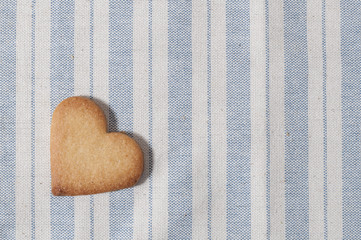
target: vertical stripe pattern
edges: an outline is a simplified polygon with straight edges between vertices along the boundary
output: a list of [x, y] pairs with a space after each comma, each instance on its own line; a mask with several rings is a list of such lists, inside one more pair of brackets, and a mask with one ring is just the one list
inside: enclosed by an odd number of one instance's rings
[[211, 131], [212, 127], [211, 126], [211, 0], [207, 0], [207, 196], [207, 225], [207, 231], [208, 239], [212, 239], [212, 231], [211, 233], [212, 227], [212, 190], [211, 185], [212, 187], [212, 152]]
[[[132, 136], [133, 126], [133, 51], [133, 24], [132, 20], [133, 16], [133, 4], [130, 0], [125, 2], [109, 1], [109, 11], [110, 9], [109, 20], [109, 131], [123, 131]], [[132, 188], [110, 193], [110, 214], [109, 219], [110, 223], [110, 238], [131, 239], [133, 234], [133, 220], [134, 192]]]
[[343, 227], [342, 214], [342, 156], [342, 141], [343, 137], [342, 130], [342, 116], [341, 91], [342, 87], [341, 70], [341, 25], [340, 0], [325, 1], [326, 49], [326, 55], [327, 59], [326, 66], [327, 71], [326, 80], [327, 110], [326, 108], [327, 120], [327, 194], [328, 198], [327, 205], [327, 226], [329, 239], [341, 239], [343, 236], [342, 231]]
[[31, 239], [35, 239], [35, 4], [36, 4], [35, 0], [32, 0], [31, 11], [32, 9], [31, 20]]
[[250, 38], [249, 27], [250, 29], [249, 2], [245, 1], [232, 0], [228, 0], [226, 4], [227, 50], [227, 110], [227, 186], [227, 237], [232, 239], [241, 238], [250, 238], [251, 234], [250, 224], [251, 210], [250, 193], [251, 189], [250, 168], [250, 162], [251, 144], [250, 137], [251, 133], [250, 110], [250, 47], [249, 42]]
[[[109, 71], [109, 8], [108, 4], [104, 4], [100, 1], [94, 1], [93, 12], [94, 10], [93, 23], [93, 98], [100, 106], [103, 110], [109, 122], [109, 120]], [[94, 231], [93, 229], [94, 239], [109, 239], [109, 193], [100, 194], [94, 195], [93, 203], [94, 207], [93, 212], [93, 217]]]
[[208, 239], [212, 239], [212, 131], [211, 100], [212, 95], [211, 76], [211, 0], [207, 0], [207, 169], [207, 192], [208, 196], [207, 207], [207, 231]]
[[285, 1], [284, 10], [284, 17], [285, 41], [284, 39], [285, 57], [285, 175], [286, 187], [285, 191], [286, 205], [286, 238], [309, 239], [309, 214], [308, 171], [308, 66], [307, 43], [307, 34], [306, 1]]
[[[354, 0], [272, 0], [141, 0], [137, 1], [73, 0], [52, 1], [40, 0], [2, 0], [0, 7], [0, 239], [358, 239], [361, 234], [361, 166], [360, 89], [361, 57], [360, 24], [361, 2]], [[108, 120], [108, 130], [125, 132], [139, 143], [144, 153], [144, 172], [139, 182], [132, 188], [88, 196], [64, 197], [53, 196], [51, 192], [50, 139], [51, 119], [54, 109], [63, 99], [77, 95], [90, 97], [103, 109]]]
[[268, 1], [268, 77], [268, 105], [269, 137], [268, 141], [269, 147], [268, 171], [269, 201], [268, 234], [268, 239], [285, 239], [285, 150], [285, 100], [284, 95], [285, 91], [284, 70], [285, 72], [284, 59], [284, 29], [283, 0]]
[[137, 2], [134, 2], [133, 13], [133, 69], [133, 110], [134, 122], [133, 124], [134, 138], [139, 144], [143, 152], [144, 160], [144, 167], [143, 176], [141, 177], [139, 186], [134, 188], [134, 216], [133, 239], [148, 239], [148, 208], [149, 210], [148, 201], [149, 197], [148, 196], [149, 183], [148, 179], [149, 175], [149, 156], [148, 135], [149, 105], [148, 88], [142, 86], [147, 86], [148, 80], [148, 67], [149, 62], [148, 55], [148, 48], [142, 48], [142, 46], [147, 45], [149, 40], [148, 34], [148, 23], [142, 18], [148, 15], [148, 1], [141, 1]]
[[343, 202], [342, 206], [343, 212], [343, 238], [348, 239], [357, 239], [361, 234], [361, 193], [360, 189], [361, 175], [361, 171], [360, 158], [361, 154], [360, 141], [361, 130], [360, 126], [361, 120], [360, 110], [361, 104], [360, 98], [361, 90], [360, 80], [361, 72], [361, 46], [360, 37], [361, 25], [359, 24], [361, 19], [361, 3], [357, 1], [340, 1], [341, 7], [341, 48], [342, 70], [342, 130], [343, 134], [342, 151], [342, 181], [343, 179], [342, 194]]
[[192, 72], [192, 96], [197, 96], [197, 98], [192, 98], [192, 191], [192, 207], [193, 211], [192, 218], [192, 239], [206, 239], [208, 235], [206, 226], [207, 224], [208, 209], [205, 204], [208, 193], [207, 183], [208, 167], [207, 157], [208, 147], [207, 128], [203, 126], [207, 123], [208, 125], [208, 116], [207, 112], [208, 108], [207, 70], [208, 66], [207, 61], [207, 9], [207, 1], [201, 0], [203, 1], [192, 1], [192, 63], [193, 67]]
[[[15, 182], [15, 193], [17, 197], [15, 198], [16, 218], [16, 238], [31, 238], [32, 223], [31, 206], [32, 208], [31, 199], [32, 182], [31, 180], [32, 148], [32, 140], [31, 136], [32, 132], [31, 122], [31, 112], [32, 108], [31, 104], [32, 90], [31, 84], [32, 80], [32, 63], [32, 48], [32, 43], [31, 39], [32, 33], [32, 18], [32, 2], [21, 2], [19, 1], [17, 5], [17, 12], [22, 12], [23, 14], [17, 16], [16, 23], [16, 32], [18, 33], [16, 37], [16, 95], [16, 120], [20, 123], [16, 123], [16, 175], [21, 175], [23, 178], [17, 178]], [[24, 41], [27, 44], [19, 44]]]
[[153, 1], [149, 0], [148, 9], [149, 24], [148, 27], [148, 52], [149, 56], [148, 61], [148, 94], [149, 98], [148, 107], [148, 114], [149, 118], [148, 133], [149, 137], [148, 146], [148, 169], [149, 179], [148, 206], [149, 207], [148, 214], [148, 239], [152, 239], [153, 235], [153, 176], [153, 164], [154, 166], [153, 157], [153, 99], [153, 42], [153, 29], [152, 31], [153, 23]]
[[1, 14], [0, 21], [0, 56], [1, 60], [0, 65], [0, 99], [1, 103], [0, 108], [1, 112], [0, 147], [0, 162], [0, 222], [2, 229], [0, 232], [0, 237], [6, 239], [10, 239], [15, 237], [16, 224], [15, 209], [15, 184], [16, 178], [15, 174], [16, 158], [16, 127], [15, 123], [16, 111], [16, 29], [16, 2], [12, 1], [2, 1], [0, 4], [0, 10]]
[[226, 195], [227, 167], [227, 147], [226, 142], [227, 136], [226, 95], [226, 54], [226, 1], [211, 0], [211, 13], [212, 17], [211, 22], [211, 42], [210, 51], [211, 57], [210, 61], [211, 67], [211, 120], [212, 118], [211, 125], [211, 145], [214, 146], [211, 150], [211, 162], [212, 166], [211, 170], [212, 182], [211, 191], [212, 195], [211, 208], [212, 208], [211, 215], [212, 222], [211, 227], [211, 236], [215, 239], [226, 239], [227, 217]]
[[266, 19], [264, 14], [256, 14], [259, 12], [265, 12], [265, 6], [264, 2], [250, 1], [250, 86], [251, 98], [250, 102], [251, 108], [251, 179], [251, 239], [266, 239], [267, 234], [266, 183], [267, 146], [266, 123], [266, 64]]
[[[73, 95], [74, 89], [74, 1], [70, 0], [65, 1], [57, 2], [53, 1], [51, 7], [51, 65], [50, 80], [51, 94], [50, 98], [51, 106], [51, 114], [57, 105], [64, 99]], [[51, 196], [51, 237], [55, 239], [69, 239], [74, 238], [74, 197], [57, 197]]]
[[268, 240], [270, 237], [271, 231], [270, 216], [271, 212], [270, 205], [270, 178], [271, 174], [270, 169], [270, 26], [269, 5], [269, 1], [267, 0], [265, 2], [265, 41], [266, 54], [265, 52], [266, 63], [265, 70], [266, 80], [265, 87], [266, 101], [265, 99], [266, 108], [265, 112], [266, 116], [266, 175], [266, 191], [265, 195], [266, 199], [266, 222], [267, 226], [266, 235]]
[[[168, 184], [168, 210], [169, 214], [168, 223], [168, 239], [191, 238], [192, 228], [192, 47], [191, 28], [192, 6], [191, 1], [181, 1], [169, 0], [168, 11], [168, 16], [169, 20], [168, 27], [168, 102], [168, 150], [168, 167], [169, 171]], [[182, 221], [181, 225], [177, 224]]]
[[157, 33], [152, 35], [152, 94], [152, 111], [153, 115], [152, 128], [153, 133], [152, 142], [153, 163], [150, 174], [152, 181], [152, 185], [151, 222], [151, 234], [149, 238], [154, 239], [167, 239], [168, 235], [168, 175], [168, 118], [167, 114], [168, 108], [168, 60], [168, 0], [154, 0], [152, 3], [152, 33]]
[[323, 1], [307, 2], [307, 22], [313, 22], [313, 25], [307, 24], [308, 50], [307, 52], [309, 61], [308, 91], [309, 99], [308, 105], [309, 131], [309, 164], [308, 168], [309, 174], [309, 192], [315, 193], [309, 195], [309, 220], [310, 224], [309, 233], [310, 239], [322, 239], [325, 233], [324, 215], [325, 205], [324, 207], [325, 199], [324, 182], [325, 178], [324, 174], [327, 149], [325, 143], [327, 143], [326, 139], [325, 109], [326, 105], [325, 79], [326, 73], [324, 57], [325, 52], [324, 49], [324, 5]]
[[[90, 92], [89, 94], [91, 99], [95, 98], [94, 97], [94, 77], [93, 73], [94, 67], [94, 62], [93, 58], [94, 54], [94, 0], [90, 0], [90, 19], [89, 23], [90, 27], [90, 34], [89, 38], [90, 46], [90, 67], [89, 65], [90, 71], [89, 75], [90, 81]], [[93, 240], [94, 238], [94, 196], [90, 196], [89, 205], [90, 203], [89, 215], [90, 213], [90, 239]]]
[[[79, 96], [90, 96], [90, 58], [90, 40], [89, 42], [90, 34], [90, 3], [86, 1], [75, 1], [74, 6], [74, 78], [74, 95]], [[74, 198], [74, 239], [90, 239], [90, 198], [89, 196], [79, 196]]]
[[50, 160], [50, 151], [49, 147], [50, 135], [50, 89], [50, 41], [51, 13], [50, 9], [51, 3], [46, 0], [37, 0], [35, 7], [35, 70], [35, 119], [35, 187], [34, 191], [35, 207], [35, 239], [51, 239], [50, 228], [51, 221], [50, 214]]
[[328, 189], [327, 185], [328, 175], [327, 166], [328, 162], [327, 147], [327, 139], [328, 141], [327, 134], [327, 65], [326, 42], [326, 1], [324, 0], [322, 2], [322, 46], [323, 68], [323, 80], [322, 84], [323, 90], [323, 198], [324, 196], [323, 203], [323, 220], [324, 224], [323, 228], [324, 238], [328, 240], [328, 224], [327, 220], [328, 214]]

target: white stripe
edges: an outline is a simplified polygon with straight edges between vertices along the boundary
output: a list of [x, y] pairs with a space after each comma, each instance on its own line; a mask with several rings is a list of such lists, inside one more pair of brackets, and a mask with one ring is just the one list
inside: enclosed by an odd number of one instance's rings
[[74, 238], [77, 239], [89, 239], [90, 233], [90, 210], [89, 212], [90, 206], [90, 197], [88, 196], [78, 196], [74, 198]]
[[195, 239], [207, 239], [208, 234], [207, 233], [208, 205], [207, 174], [208, 170], [207, 163], [207, 2], [206, 0], [192, 1], [192, 61], [193, 65], [192, 70], [192, 151], [192, 188], [193, 193], [192, 228], [192, 237]]
[[50, 239], [50, 188], [51, 183], [50, 174], [50, 144], [49, 146], [50, 138], [50, 50], [50, 2], [47, 0], [37, 0], [35, 9], [36, 13], [35, 32], [35, 57], [36, 61], [35, 70], [35, 109], [35, 134], [35, 189], [35, 239]]
[[90, 90], [90, 80], [89, 82], [90, 74], [90, 5], [89, 1], [75, 1], [75, 9], [74, 32], [74, 95], [78, 95], [89, 96]]
[[[94, 1], [93, 10], [94, 8], [93, 28], [94, 32], [93, 39], [93, 95], [94, 99], [102, 108], [108, 120], [109, 113], [108, 109], [109, 99], [108, 81], [109, 77], [108, 73], [109, 67], [108, 65], [109, 61], [109, 31], [108, 33], [109, 25], [109, 6], [101, 1]], [[94, 239], [109, 239], [109, 193], [103, 193], [94, 195]]]
[[168, 225], [168, 120], [167, 116], [168, 108], [168, 73], [167, 64], [168, 34], [167, 30], [168, 26], [168, 5], [167, 0], [158, 0], [153, 2], [153, 30], [152, 28], [153, 36], [153, 102], [153, 158], [154, 166], [152, 174], [154, 176], [153, 181], [153, 206], [152, 225], [153, 239], [167, 239]]
[[324, 229], [324, 206], [323, 201], [324, 197], [323, 184], [324, 186], [323, 163], [324, 156], [323, 153], [323, 136], [323, 78], [322, 33], [322, 0], [307, 1], [307, 29], [308, 43], [309, 79], [308, 89], [309, 99], [308, 107], [309, 127], [309, 192], [312, 194], [309, 194], [309, 233], [310, 239], [323, 239]]
[[148, 167], [148, 133], [149, 119], [148, 115], [149, 110], [148, 105], [148, 28], [148, 1], [134, 1], [133, 10], [133, 60], [133, 105], [134, 127], [133, 125], [134, 138], [142, 148], [144, 156], [144, 172], [139, 182], [134, 188], [134, 218], [133, 239], [148, 239], [148, 223], [149, 209], [148, 198], [149, 194]]
[[19, 1], [17, 4], [17, 13], [16, 30], [17, 34], [16, 41], [16, 173], [15, 188], [16, 200], [15, 204], [16, 212], [16, 238], [19, 239], [31, 238], [31, 29], [31, 18], [32, 10], [30, 1]]
[[[75, 1], [75, 7], [74, 42], [75, 40], [74, 49], [74, 96], [89, 96], [90, 84], [89, 78], [90, 74], [90, 37], [90, 6], [89, 1]], [[78, 196], [74, 198], [74, 239], [90, 239], [90, 196]]]
[[328, 194], [328, 235], [329, 239], [342, 239], [342, 130], [341, 97], [341, 47], [340, 24], [340, 0], [332, 0], [330, 1], [326, 1], [326, 45], [327, 67], [327, 132], [328, 136], [327, 141], [327, 152], [328, 160], [327, 164], [328, 188], [327, 190]]
[[211, 0], [212, 17], [211, 22], [211, 67], [212, 71], [211, 76], [211, 94], [212, 98], [211, 107], [211, 127], [212, 131], [211, 136], [212, 149], [211, 153], [212, 159], [212, 167], [211, 171], [212, 181], [212, 217], [211, 236], [215, 239], [226, 239], [226, 181], [227, 183], [226, 172], [227, 165], [226, 161], [227, 157], [226, 135], [227, 131], [226, 126], [226, 8], [225, 1]]
[[251, 239], [266, 239], [267, 229], [266, 188], [266, 168], [267, 158], [266, 127], [266, 71], [265, 18], [265, 8], [264, 1], [250, 1], [250, 35], [251, 73], [251, 161]]
[[271, 224], [270, 235], [270, 239], [285, 239], [285, 178], [284, 174], [285, 164], [285, 148], [284, 103], [284, 51], [283, 2], [282, 0], [276, 0], [274, 1], [269, 1], [269, 20], [270, 26], [269, 47], [270, 61], [269, 65], [270, 75], [269, 89], [270, 95], [270, 220]]

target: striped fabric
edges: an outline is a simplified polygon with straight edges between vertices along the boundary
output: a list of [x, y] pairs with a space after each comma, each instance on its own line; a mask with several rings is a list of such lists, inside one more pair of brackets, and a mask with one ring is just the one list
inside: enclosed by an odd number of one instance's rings
[[[271, 239], [361, 239], [361, 0], [262, 0], [136, 0], [132, 1], [68, 0], [1, 0], [0, 8], [0, 239]], [[110, 131], [124, 131], [138, 141], [145, 155], [145, 170], [140, 182], [133, 188], [109, 193], [74, 197], [54, 197], [50, 190], [50, 161], [49, 145], [51, 116], [56, 106], [64, 99], [75, 95], [91, 97], [103, 108], [108, 119]]]

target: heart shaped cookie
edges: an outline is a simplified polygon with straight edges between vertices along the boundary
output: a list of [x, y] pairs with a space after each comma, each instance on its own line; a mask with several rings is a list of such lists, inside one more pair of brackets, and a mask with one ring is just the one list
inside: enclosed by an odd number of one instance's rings
[[102, 110], [96, 103], [89, 99], [84, 97], [70, 97], [61, 102], [56, 108], [53, 114], [51, 128], [51, 139], [50, 139], [52, 191], [53, 195], [82, 195], [113, 191], [133, 186], [139, 179], [143, 170], [143, 154], [138, 144], [131, 138], [125, 134], [117, 132], [107, 133], [107, 124], [105, 116]]

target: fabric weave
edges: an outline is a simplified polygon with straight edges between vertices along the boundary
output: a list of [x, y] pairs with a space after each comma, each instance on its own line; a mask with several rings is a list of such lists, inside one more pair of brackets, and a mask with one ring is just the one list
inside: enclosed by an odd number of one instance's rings
[[[126, 1], [64, 0], [60, 1], [34, 0], [2, 0], [0, 4], [0, 221], [0, 239], [361, 239], [361, 111], [361, 2], [356, 0], [317, 0], [311, 1], [273, 0], [142, 0]], [[51, 116], [56, 106], [64, 99], [76, 95], [89, 96], [102, 107], [108, 119], [108, 131], [122, 131], [137, 139], [145, 155], [145, 171], [136, 187], [114, 192], [80, 197], [53, 197], [50, 190], [50, 134]]]

